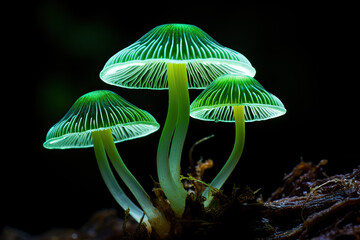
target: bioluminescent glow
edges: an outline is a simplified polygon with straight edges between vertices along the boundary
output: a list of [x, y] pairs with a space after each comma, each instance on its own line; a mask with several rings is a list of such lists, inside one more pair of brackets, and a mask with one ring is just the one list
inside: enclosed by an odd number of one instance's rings
[[215, 79], [224, 74], [241, 72], [251, 76], [255, 76], [255, 70], [247, 58], [235, 50], [222, 46], [201, 29], [195, 26], [186, 24], [165, 24], [154, 28], [134, 43], [118, 52], [108, 60], [100, 74], [100, 78], [107, 83], [125, 88], [160, 89], [169, 89], [169, 104], [168, 113], [159, 143], [157, 158], [159, 181], [162, 189], [170, 202], [172, 208], [177, 216], [181, 216], [184, 210], [187, 193], [183, 188], [180, 178], [180, 166], [182, 147], [184, 143], [189, 121], [189, 98], [188, 89], [204, 89]]
[[[239, 74], [227, 74], [220, 77], [213, 81], [192, 103], [190, 109], [190, 115], [194, 118], [207, 121], [226, 122], [235, 122], [235, 141], [234, 146], [229, 158], [221, 170], [210, 184], [211, 187], [220, 189], [236, 166], [242, 154], [245, 140], [245, 122], [260, 121], [280, 116], [286, 113], [284, 106], [278, 98], [265, 90], [261, 84], [252, 77], [237, 73]], [[207, 199], [203, 205], [208, 206], [212, 199], [209, 186], [203, 191], [203, 196]]]
[[195, 26], [186, 24], [166, 24], [154, 28], [134, 43], [118, 52], [108, 60], [100, 74], [100, 78], [104, 81], [110, 84], [128, 88], [164, 89], [168, 89], [167, 68], [166, 62], [187, 64], [187, 70], [188, 84], [189, 88], [204, 88], [209, 85], [212, 81], [223, 74], [241, 72], [250, 76], [255, 76], [255, 70], [247, 58], [238, 52], [229, 48], [222, 46], [201, 29]]

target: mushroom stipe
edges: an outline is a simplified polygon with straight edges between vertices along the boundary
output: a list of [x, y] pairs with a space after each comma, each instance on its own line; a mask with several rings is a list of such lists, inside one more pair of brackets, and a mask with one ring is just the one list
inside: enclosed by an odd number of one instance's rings
[[210, 186], [205, 189], [202, 195], [207, 199], [204, 203], [205, 208], [211, 203], [212, 197], [208, 195], [212, 187], [213, 188], [220, 189], [230, 175], [240, 159], [244, 148], [245, 140], [245, 127], [244, 110], [244, 106], [233, 106], [234, 115], [235, 119], [235, 141], [232, 152], [229, 158], [223, 167], [217, 175], [210, 184]]
[[[93, 141], [95, 154], [100, 172], [103, 179], [107, 187], [113, 196], [120, 206], [124, 209], [130, 209], [132, 217], [139, 223], [142, 215], [143, 215], [143, 211], [135, 204], [130, 200], [118, 184], [116, 179], [112, 171], [106, 155], [105, 148], [103, 143], [101, 137], [100, 131], [93, 131], [92, 134]], [[143, 221], [149, 228], [150, 224], [148, 221], [146, 216]]]
[[180, 177], [180, 168], [181, 154], [187, 131], [189, 122], [189, 115], [190, 103], [187, 82], [186, 64], [182, 63], [167, 63], [168, 71], [169, 101], [168, 112], [163, 130], [159, 142], [157, 156], [157, 161], [159, 182], [165, 194], [169, 200], [175, 214], [180, 218], [184, 210], [187, 193], [182, 185]]

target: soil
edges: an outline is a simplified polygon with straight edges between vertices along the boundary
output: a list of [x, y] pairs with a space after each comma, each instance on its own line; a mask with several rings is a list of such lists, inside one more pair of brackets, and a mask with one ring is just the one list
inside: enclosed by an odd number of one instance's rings
[[[163, 209], [172, 223], [172, 231], [169, 239], [219, 239], [223, 238], [234, 239], [236, 235], [241, 239], [309, 239], [313, 240], [344, 239], [360, 239], [360, 165], [350, 173], [328, 176], [324, 170], [327, 161], [323, 160], [316, 164], [309, 162], [300, 162], [290, 173], [285, 176], [283, 185], [273, 192], [272, 196], [264, 202], [259, 191], [254, 191], [248, 187], [242, 189], [234, 187], [233, 191], [227, 194], [220, 191], [216, 192], [210, 210], [203, 208], [201, 195], [196, 193], [202, 188], [201, 179], [204, 170], [210, 166], [212, 162], [199, 162], [192, 174], [187, 179], [188, 187], [196, 190], [188, 196], [186, 210], [182, 219], [175, 219], [169, 211], [160, 188], [156, 189], [158, 207]], [[149, 235], [143, 225], [138, 225], [129, 216], [124, 219], [119, 218], [116, 210], [109, 209], [94, 213], [90, 220], [79, 229], [58, 229], [49, 231], [37, 236], [31, 236], [19, 230], [7, 227], [2, 231], [0, 239], [9, 240], [104, 240], [127, 239], [157, 239], [155, 234]]]

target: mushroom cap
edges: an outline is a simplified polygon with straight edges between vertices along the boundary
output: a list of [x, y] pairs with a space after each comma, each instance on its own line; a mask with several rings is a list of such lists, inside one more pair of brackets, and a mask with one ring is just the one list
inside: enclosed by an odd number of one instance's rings
[[190, 107], [190, 114], [193, 118], [209, 121], [234, 122], [233, 106], [244, 106], [245, 121], [248, 122], [263, 120], [277, 117], [286, 113], [284, 106], [278, 98], [272, 94], [266, 91], [262, 85], [252, 77], [240, 74], [228, 74], [220, 77], [213, 81], [193, 102]]
[[164, 24], [156, 27], [150, 31], [134, 43], [118, 52], [108, 60], [100, 74], [100, 78], [107, 83], [127, 88], [168, 89], [167, 76], [167, 62], [171, 62], [186, 63], [189, 87], [193, 89], [201, 89], [206, 87], [216, 78], [224, 74], [230, 73], [243, 72], [247, 75], [251, 76], [255, 76], [255, 70], [247, 59], [241, 54], [229, 48], [224, 47], [218, 43], [206, 33], [196, 26], [185, 24]]
[[98, 90], [86, 94], [80, 97], [73, 105], [63, 118], [58, 122], [48, 131], [44, 145], [45, 148], [52, 149], [85, 148], [94, 146], [93, 144], [91, 132], [100, 130], [111, 129], [115, 143], [145, 136], [159, 129], [160, 126], [152, 115], [128, 102], [115, 93], [107, 90]]

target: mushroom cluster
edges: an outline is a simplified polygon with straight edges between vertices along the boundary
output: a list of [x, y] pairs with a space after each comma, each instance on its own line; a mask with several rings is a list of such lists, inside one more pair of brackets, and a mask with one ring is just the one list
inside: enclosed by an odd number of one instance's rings
[[[118, 152], [115, 143], [145, 136], [157, 131], [160, 127], [153, 116], [128, 102], [115, 93], [107, 90], [94, 91], [84, 95], [77, 100], [64, 117], [49, 130], [43, 147], [50, 149], [60, 149], [93, 147], [102, 178], [112, 195], [124, 210], [129, 209], [129, 213], [136, 221], [145, 223], [149, 231], [153, 230], [161, 239], [170, 234], [172, 221], [168, 216], [182, 217], [188, 193], [181, 182], [180, 168], [183, 147], [187, 133], [190, 117], [206, 121], [235, 122], [235, 141], [233, 150], [222, 169], [205, 190], [201, 193], [205, 200], [203, 204], [206, 208], [212, 200], [210, 188], [220, 189], [239, 161], [244, 147], [245, 129], [245, 122], [257, 121], [277, 117], [287, 112], [279, 99], [264, 89], [254, 78], [255, 70], [245, 56], [236, 51], [221, 45], [198, 27], [186, 24], [166, 24], [154, 28], [134, 43], [118, 52], [108, 60], [100, 74], [100, 78], [106, 83], [126, 88], [141, 89], [168, 89], [168, 111], [158, 145], [156, 163], [159, 184], [169, 204], [172, 214], [164, 213], [164, 209], [157, 207], [127, 167]], [[140, 208], [124, 193], [113, 174], [110, 163], [121, 179], [130, 190], [139, 204]], [[204, 89], [190, 106], [189, 89]]]

